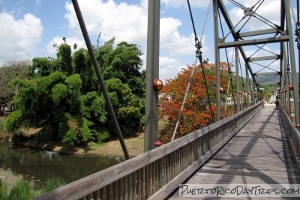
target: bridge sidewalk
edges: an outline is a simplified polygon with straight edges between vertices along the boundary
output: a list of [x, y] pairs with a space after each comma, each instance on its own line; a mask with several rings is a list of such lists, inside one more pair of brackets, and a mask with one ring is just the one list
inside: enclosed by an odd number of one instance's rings
[[[187, 184], [213, 184], [217, 185], [222, 184], [292, 184], [299, 184], [300, 180], [299, 169], [296, 161], [290, 153], [290, 148], [288, 140], [281, 126], [277, 111], [274, 104], [267, 104], [246, 126], [209, 161], [184, 183]], [[177, 190], [169, 199], [180, 199], [185, 200], [190, 198], [178, 197], [180, 196]], [[202, 199], [212, 199], [210, 196]], [[191, 198], [189, 199], [201, 199], [199, 198]], [[231, 198], [221, 198], [224, 199], [233, 199]], [[254, 198], [258, 200], [263, 198]], [[251, 199], [250, 197], [245, 199]]]

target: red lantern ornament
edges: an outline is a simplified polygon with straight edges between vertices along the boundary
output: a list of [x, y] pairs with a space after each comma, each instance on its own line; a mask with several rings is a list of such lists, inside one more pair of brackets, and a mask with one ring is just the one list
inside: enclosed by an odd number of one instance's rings
[[292, 90], [294, 89], [294, 87], [291, 83], [289, 86], [289, 90], [293, 91]]
[[220, 87], [219, 91], [221, 91], [219, 92], [223, 94], [225, 91], [223, 87]]
[[160, 91], [163, 87], [163, 82], [159, 79], [154, 79], [153, 84], [153, 86], [156, 91]]
[[288, 91], [284, 88], [283, 91], [285, 93]]
[[157, 147], [158, 147], [162, 145], [163, 143], [158, 140], [153, 144]]

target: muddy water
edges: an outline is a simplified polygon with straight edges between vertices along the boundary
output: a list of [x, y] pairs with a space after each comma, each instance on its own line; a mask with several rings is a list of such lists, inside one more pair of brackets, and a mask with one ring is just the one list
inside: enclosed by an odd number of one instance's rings
[[[82, 157], [67, 155], [63, 155], [58, 153], [47, 151], [42, 151], [34, 149], [26, 148], [15, 146], [9, 145], [11, 144], [0, 143], [0, 173], [10, 172], [16, 176], [22, 176], [25, 180], [29, 181], [33, 181], [36, 185], [40, 185], [44, 183], [47, 179], [54, 177], [58, 177], [62, 179], [67, 183], [74, 181], [109, 167], [114, 165], [120, 162], [119, 158], [112, 157], [90, 156], [80, 156]], [[8, 174], [0, 174], [0, 176], [4, 177]]]

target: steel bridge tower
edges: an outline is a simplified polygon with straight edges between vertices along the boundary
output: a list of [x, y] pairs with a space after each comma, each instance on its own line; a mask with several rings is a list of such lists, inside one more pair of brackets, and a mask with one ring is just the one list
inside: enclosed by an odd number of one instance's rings
[[[263, 85], [271, 85], [282, 101], [289, 114], [293, 113], [295, 116], [295, 124], [299, 124], [299, 88], [296, 69], [295, 51], [293, 35], [294, 33], [292, 21], [291, 3], [290, 0], [284, 0], [272, 1], [274, 6], [271, 8], [273, 13], [279, 13], [276, 19], [272, 18], [268, 18], [268, 14], [264, 13], [262, 8], [267, 1], [257, 1], [251, 5], [242, 4], [238, 1], [230, 0], [226, 1], [220, 0], [213, 0], [213, 8], [215, 48], [215, 57], [217, 80], [217, 88], [216, 92], [217, 98], [217, 120], [221, 119], [221, 101], [219, 89], [220, 87], [220, 73], [221, 69], [220, 62], [225, 53], [223, 52], [231, 52], [235, 57], [235, 69], [237, 80], [237, 95], [238, 109], [240, 109], [240, 99], [241, 95], [246, 95], [247, 99], [252, 98], [257, 101], [257, 94]], [[239, 15], [233, 15], [229, 14], [232, 9], [238, 10]], [[244, 77], [245, 81], [241, 89], [239, 77]], [[243, 68], [245, 73], [240, 73]], [[293, 101], [289, 101], [292, 97]], [[292, 106], [289, 102], [293, 102]]]

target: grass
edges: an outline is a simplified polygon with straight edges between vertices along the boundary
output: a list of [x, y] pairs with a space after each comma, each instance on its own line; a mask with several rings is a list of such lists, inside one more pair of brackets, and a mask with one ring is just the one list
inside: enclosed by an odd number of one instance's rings
[[28, 182], [21, 180], [23, 181], [18, 182], [11, 190], [7, 198], [9, 200], [15, 200], [19, 199], [26, 200], [32, 200], [35, 195], [33, 189]]
[[42, 193], [46, 193], [51, 191], [66, 184], [63, 180], [63, 179], [58, 178], [54, 177], [50, 179], [46, 181], [46, 182], [42, 191], [44, 192]]
[[64, 185], [65, 185], [65, 183], [62, 179], [53, 177], [55, 178], [48, 179], [44, 185], [42, 189], [38, 190], [38, 191], [33, 188], [30, 183], [23, 180], [20, 181], [16, 183], [10, 191], [8, 189], [7, 183], [1, 179], [0, 180], [0, 200], [5, 200], [3, 199], [10, 200], [30, 200], [36, 197], [51, 191], [55, 189]]
[[8, 196], [7, 185], [1, 178], [0, 180], [0, 199], [6, 199]]

